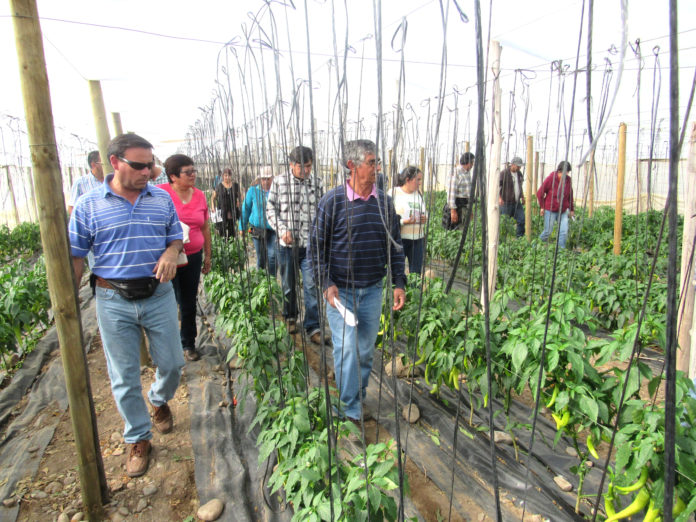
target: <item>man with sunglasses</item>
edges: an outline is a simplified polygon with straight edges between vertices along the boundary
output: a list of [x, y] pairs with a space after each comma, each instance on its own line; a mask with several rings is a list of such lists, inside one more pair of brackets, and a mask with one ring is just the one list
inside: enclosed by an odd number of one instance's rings
[[319, 320], [316, 290], [307, 251], [310, 225], [316, 213], [316, 206], [323, 193], [323, 184], [320, 178], [312, 174], [313, 152], [311, 148], [299, 145], [289, 154], [290, 170], [275, 177], [270, 188], [266, 204], [267, 221], [276, 233], [279, 241], [278, 253], [284, 297], [283, 314], [290, 334], [295, 333], [298, 313], [299, 281], [298, 274], [301, 270], [303, 284], [305, 309], [303, 326], [309, 339], [316, 344], [329, 340], [322, 333]]
[[168, 433], [174, 425], [168, 404], [177, 389], [184, 361], [178, 330], [177, 306], [171, 281], [176, 274], [178, 254], [183, 250], [182, 229], [172, 200], [167, 192], [148, 184], [154, 164], [151, 143], [134, 134], [122, 134], [113, 139], [108, 147], [108, 158], [115, 172], [107, 176], [103, 184], [79, 199], [71, 215], [69, 229], [74, 272], [77, 283], [81, 280], [84, 258], [90, 250], [94, 255], [93, 273], [96, 277], [96, 312], [114, 399], [125, 424], [123, 440], [131, 446], [126, 466], [126, 473], [133, 478], [147, 472], [151, 447], [151, 419], [141, 391], [140, 370], [140, 332], [143, 327], [150, 341], [150, 353], [157, 368], [155, 379], [148, 392], [148, 398], [153, 408], [153, 421], [159, 432]]

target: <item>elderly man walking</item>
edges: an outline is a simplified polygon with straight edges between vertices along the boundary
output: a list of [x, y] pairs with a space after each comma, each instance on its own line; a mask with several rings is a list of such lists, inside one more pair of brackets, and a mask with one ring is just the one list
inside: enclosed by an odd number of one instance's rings
[[174, 205], [168, 193], [147, 183], [154, 165], [151, 143], [134, 134], [124, 134], [113, 139], [108, 147], [108, 158], [115, 172], [107, 177], [102, 185], [86, 194], [78, 200], [71, 215], [69, 230], [74, 272], [77, 282], [81, 279], [85, 257], [90, 250], [94, 255], [93, 273], [96, 277], [96, 312], [114, 399], [125, 424], [123, 440], [131, 446], [125, 470], [130, 477], [140, 476], [147, 471], [151, 446], [151, 419], [141, 391], [140, 368], [140, 334], [142, 326], [149, 338], [151, 356], [157, 368], [155, 379], [148, 392], [155, 427], [162, 433], [172, 431], [173, 421], [168, 404], [177, 389], [184, 361], [178, 331], [177, 306], [171, 281], [176, 273], [178, 256], [183, 248], [181, 228]]
[[517, 224], [516, 231], [516, 237], [522, 237], [525, 232], [525, 220], [523, 184], [523, 175], [521, 170], [524, 163], [520, 157], [514, 157], [506, 168], [500, 172], [499, 189], [499, 196], [500, 214], [514, 218]]
[[366, 394], [382, 307], [382, 296], [388, 263], [391, 269], [392, 281], [385, 284], [390, 288], [393, 284], [393, 310], [401, 310], [405, 301], [404, 255], [400, 237], [400, 223], [392, 202], [375, 183], [380, 166], [374, 143], [368, 140], [356, 140], [345, 144], [345, 166], [350, 172], [349, 181], [329, 191], [320, 201], [311, 234], [312, 262], [327, 305], [327, 316], [332, 334], [335, 374], [340, 398], [339, 415], [356, 422], [369, 417], [363, 407], [362, 402]]

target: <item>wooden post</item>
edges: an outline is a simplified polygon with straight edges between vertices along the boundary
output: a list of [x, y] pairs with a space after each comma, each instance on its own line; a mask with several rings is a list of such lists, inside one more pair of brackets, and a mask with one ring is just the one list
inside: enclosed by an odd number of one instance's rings
[[470, 152], [470, 143], [469, 141], [465, 141], [464, 144], [464, 152]]
[[28, 203], [30, 210], [29, 214], [32, 221], [38, 222], [38, 210], [35, 193], [33, 179], [32, 170], [33, 169], [29, 166], [25, 168], [26, 176], [30, 190], [30, 197], [31, 199]]
[[332, 188], [336, 186], [335, 180], [335, 176], [334, 165], [333, 159], [331, 159], [330, 164], [330, 174], [331, 186]]
[[592, 218], [594, 211], [594, 206], [595, 196], [594, 192], [595, 174], [596, 165], [595, 162], [595, 149], [593, 149], [590, 154], [589, 173], [589, 208], [588, 217]]
[[83, 505], [89, 521], [103, 518], [102, 503], [108, 500], [108, 490], [103, 465], [90, 386], [90, 380], [83, 345], [79, 306], [69, 248], [64, 198], [61, 190], [54, 190], [62, 185], [43, 47], [36, 0], [10, 0], [24, 104], [39, 212], [39, 222], [48, 278], [48, 285], [59, 341], [76, 449]]
[[100, 81], [96, 80], [89, 80], [89, 84], [93, 115], [98, 142], [98, 146], [100, 153], [104, 175], [114, 172], [112, 168], [107, 151], [110, 139], [103, 97], [101, 88]]
[[491, 72], [493, 79], [493, 97], [494, 101], [492, 122], [490, 166], [488, 170], [487, 205], [488, 231], [488, 284], [489, 302], [492, 302], [495, 291], [500, 218], [498, 201], [499, 197], [499, 178], [502, 143], [501, 114], [501, 102], [502, 92], [499, 80], [501, 47], [499, 41], [491, 41]]
[[18, 210], [14, 188], [10, 171], [10, 166], [6, 164], [5, 168], [6, 172], [6, 176], [10, 198], [15, 219], [15, 225], [19, 225], [21, 222]]
[[526, 169], [525, 212], [525, 233], [527, 241], [531, 243], [532, 235], [532, 202], [533, 198], [532, 191], [532, 180], [530, 175], [533, 170], [534, 161], [533, 140], [533, 136], [529, 135], [527, 137], [527, 154]]
[[421, 172], [425, 172], [425, 151], [424, 147], [420, 147], [420, 164], [419, 168]]
[[696, 233], [696, 191], [696, 123], [692, 123], [687, 169], [685, 177], [686, 191], [686, 199], [684, 203], [684, 218], [680, 283], [681, 295], [678, 317], [679, 321], [677, 330], [678, 334], [678, 342], [680, 349], [677, 356], [677, 369], [685, 372], [692, 378], [696, 377], [696, 352], [691, 349], [692, 340], [696, 335], [692, 335], [691, 330], [693, 326], [694, 304], [694, 259], [692, 255]]
[[[393, 154], [393, 150], [389, 148], [388, 155], [387, 176], [387, 185], [390, 186], [392, 181], [391, 178], [392, 172]], [[385, 191], [387, 187], [385, 185]]]
[[626, 138], [627, 128], [625, 123], [621, 123], [619, 129], [618, 160], [615, 215], [614, 226], [614, 246], [613, 251], [614, 255], [619, 255], [621, 251], [622, 223], [623, 202], [624, 192], [624, 185], [626, 162]]
[[120, 113], [116, 112], [112, 112], [112, 119], [115, 136], [117, 136], [123, 134], [123, 130], [122, 123], [120, 115]]
[[[538, 150], [535, 154], [534, 164], [533, 183], [533, 190], [535, 194], [538, 189], [539, 185], [539, 176], [538, 178], [540, 161], [539, 154]], [[536, 203], [536, 196], [534, 196], [534, 200]]]

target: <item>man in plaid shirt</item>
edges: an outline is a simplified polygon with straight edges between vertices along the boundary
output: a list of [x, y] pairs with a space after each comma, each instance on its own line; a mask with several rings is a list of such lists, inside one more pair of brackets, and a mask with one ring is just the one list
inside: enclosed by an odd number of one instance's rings
[[460, 158], [460, 165], [453, 171], [448, 180], [446, 189], [447, 193], [447, 202], [450, 209], [452, 223], [457, 223], [461, 222], [464, 210], [468, 204], [468, 200], [471, 187], [471, 171], [474, 161], [474, 154], [466, 151]]
[[279, 241], [278, 253], [284, 297], [283, 315], [290, 333], [295, 333], [298, 310], [297, 273], [301, 270], [303, 283], [305, 312], [303, 326], [311, 341], [320, 345], [323, 336], [320, 328], [316, 290], [309, 257], [307, 255], [309, 230], [316, 213], [317, 204], [324, 192], [322, 182], [316, 175], [312, 174], [313, 152], [311, 148], [298, 146], [289, 154], [290, 170], [275, 177], [273, 181], [268, 195], [266, 207], [267, 220], [276, 233]]

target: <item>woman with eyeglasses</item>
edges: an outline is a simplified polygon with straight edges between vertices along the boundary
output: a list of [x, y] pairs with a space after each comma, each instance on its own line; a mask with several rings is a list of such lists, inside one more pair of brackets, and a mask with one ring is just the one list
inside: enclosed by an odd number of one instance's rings
[[408, 260], [410, 273], [421, 273], [423, 264], [425, 249], [425, 225], [427, 218], [426, 208], [420, 191], [420, 187], [423, 179], [423, 174], [416, 166], [407, 166], [399, 175], [397, 180], [398, 186], [392, 190], [392, 196], [395, 209], [401, 220], [401, 235], [404, 253]]
[[188, 260], [187, 264], [179, 266], [173, 284], [180, 313], [180, 335], [185, 358], [190, 361], [198, 360], [199, 356], [195, 344], [197, 335], [196, 318], [196, 299], [201, 272], [206, 275], [211, 269], [211, 239], [208, 206], [204, 193], [195, 187], [196, 171], [193, 160], [188, 156], [176, 153], [165, 160], [164, 167], [170, 183], [157, 185], [168, 192], [172, 198], [180, 221], [189, 227], [189, 242], [184, 244], [184, 251]]

